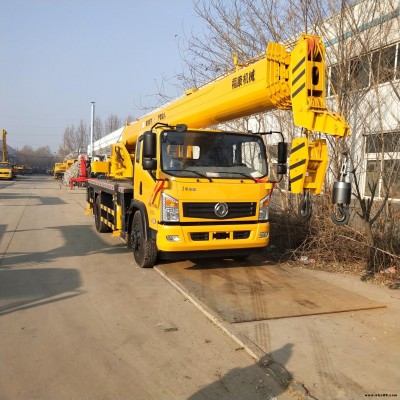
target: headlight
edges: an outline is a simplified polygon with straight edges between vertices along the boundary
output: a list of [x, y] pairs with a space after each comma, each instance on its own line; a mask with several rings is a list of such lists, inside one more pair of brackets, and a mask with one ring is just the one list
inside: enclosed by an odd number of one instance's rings
[[170, 196], [164, 193], [162, 193], [162, 221], [167, 222], [179, 222], [179, 204], [177, 200]]
[[260, 203], [259, 212], [259, 220], [263, 220], [264, 221], [268, 220], [269, 214], [269, 206], [268, 208], [269, 200], [269, 195], [267, 195], [267, 196], [262, 199], [261, 199]]

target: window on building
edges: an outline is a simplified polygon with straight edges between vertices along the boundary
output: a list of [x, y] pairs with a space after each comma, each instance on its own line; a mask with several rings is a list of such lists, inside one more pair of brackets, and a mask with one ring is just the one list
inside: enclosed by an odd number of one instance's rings
[[382, 140], [380, 135], [372, 134], [371, 134], [366, 137], [366, 153], [380, 153], [382, 149]]
[[347, 76], [347, 70], [345, 64], [341, 63], [343, 64], [336, 64], [331, 67], [331, 72], [330, 87], [329, 94], [330, 96], [335, 94], [335, 92], [339, 91], [344, 87], [346, 80]]
[[365, 88], [369, 86], [369, 81], [370, 63], [368, 59], [368, 55], [365, 54], [350, 61], [350, 84], [352, 89], [361, 89]]
[[396, 54], [396, 45], [392, 45], [392, 46], [381, 49], [372, 53], [372, 84], [376, 83], [377, 84], [386, 82], [394, 79], [394, 73]]
[[387, 132], [382, 134], [371, 134], [366, 137], [366, 153], [381, 153], [382, 151], [387, 152], [400, 152], [400, 132]]
[[365, 196], [384, 197], [386, 192], [385, 188], [390, 187], [390, 198], [395, 199], [400, 199], [400, 131], [395, 132], [390, 132], [382, 134], [371, 134], [366, 137], [366, 151], [368, 158], [366, 167]]
[[[328, 96], [332, 96], [335, 90], [350, 87], [352, 90], [366, 88], [372, 84], [381, 84], [396, 79], [400, 79], [400, 43], [382, 49], [371, 52], [350, 60], [349, 67], [349, 71], [347, 71], [347, 64], [343, 63], [334, 65], [330, 67], [330, 79], [326, 92]], [[349, 72], [349, 78], [347, 81], [347, 72]]]
[[367, 169], [366, 178], [365, 193], [364, 191], [365, 196], [377, 197], [378, 195], [378, 187], [380, 179], [380, 164], [381, 164], [379, 160], [369, 160], [367, 163]]
[[363, 55], [350, 61], [350, 78], [349, 82], [352, 89], [360, 89], [365, 88], [369, 86], [370, 64], [367, 55]]
[[384, 160], [383, 171], [383, 179], [390, 179], [387, 183], [390, 187], [390, 197], [400, 199], [400, 159], [390, 159], [388, 160]]

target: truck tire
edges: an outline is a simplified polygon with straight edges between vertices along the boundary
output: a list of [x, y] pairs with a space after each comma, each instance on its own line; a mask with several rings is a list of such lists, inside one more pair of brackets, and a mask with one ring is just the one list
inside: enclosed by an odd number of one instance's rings
[[151, 240], [149, 242], [145, 236], [144, 224], [142, 216], [140, 211], [136, 211], [133, 218], [131, 233], [131, 245], [135, 261], [142, 268], [150, 268], [154, 266], [156, 261], [157, 255], [157, 248], [155, 242]]
[[94, 212], [95, 220], [95, 224], [96, 230], [100, 233], [105, 233], [109, 231], [109, 227], [103, 222], [101, 220], [101, 199], [100, 195], [98, 195], [95, 202]]

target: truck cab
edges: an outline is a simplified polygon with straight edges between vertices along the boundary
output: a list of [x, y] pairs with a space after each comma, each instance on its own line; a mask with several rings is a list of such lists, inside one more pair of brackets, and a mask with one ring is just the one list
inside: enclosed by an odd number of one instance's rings
[[14, 175], [13, 168], [12, 164], [7, 162], [0, 162], [0, 179], [9, 180], [10, 180], [14, 179]]
[[134, 186], [135, 197], [146, 206], [146, 211], [149, 216], [149, 228], [156, 232], [156, 246], [162, 258], [182, 257], [182, 252], [194, 255], [196, 251], [201, 255], [211, 254], [242, 255], [260, 250], [268, 244], [269, 233], [268, 214], [269, 193], [272, 186], [266, 183], [268, 176], [268, 169], [265, 146], [261, 137], [245, 133], [199, 130], [182, 131], [170, 129], [161, 129], [155, 134], [156, 144], [155, 163], [149, 170], [148, 159], [151, 152], [148, 148], [144, 136], [141, 158], [136, 158]]

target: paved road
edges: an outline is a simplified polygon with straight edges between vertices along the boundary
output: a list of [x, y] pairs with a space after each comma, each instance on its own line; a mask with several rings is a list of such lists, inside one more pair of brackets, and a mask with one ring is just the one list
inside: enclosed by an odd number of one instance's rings
[[81, 189], [70, 191], [48, 176], [24, 176], [13, 182], [0, 182], [0, 396], [1, 400], [128, 399], [267, 399], [275, 396], [280, 399], [292, 398], [241, 348], [208, 320], [188, 301], [172, 287], [154, 270], [144, 270], [137, 267], [129, 251], [108, 234], [100, 234], [95, 231], [92, 216], [84, 215], [84, 197]]

